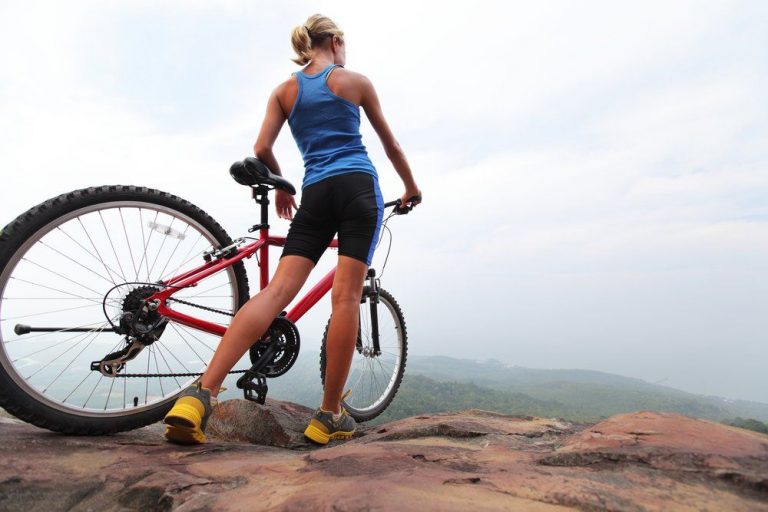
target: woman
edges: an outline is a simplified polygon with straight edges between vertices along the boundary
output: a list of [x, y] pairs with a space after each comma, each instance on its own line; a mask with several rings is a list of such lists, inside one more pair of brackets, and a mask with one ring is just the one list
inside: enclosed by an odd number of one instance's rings
[[355, 422], [340, 405], [342, 389], [348, 375], [358, 330], [359, 306], [363, 284], [381, 228], [383, 205], [376, 172], [361, 141], [359, 107], [363, 108], [405, 186], [401, 204], [420, 194], [405, 157], [383, 116], [376, 93], [370, 81], [362, 75], [345, 69], [345, 46], [342, 31], [328, 17], [313, 15], [302, 25], [293, 30], [291, 41], [297, 56], [293, 61], [305, 67], [275, 89], [269, 99], [266, 114], [254, 148], [256, 156], [276, 174], [282, 173], [271, 149], [286, 119], [305, 162], [301, 205], [294, 216], [295, 200], [288, 194], [277, 189], [275, 201], [278, 217], [292, 220], [282, 255], [272, 281], [238, 311], [220, 343], [206, 371], [197, 384], [185, 390], [165, 418], [167, 440], [180, 443], [203, 443], [211, 407], [228, 372], [298, 293], [327, 246], [338, 231], [338, 263], [332, 290], [332, 314], [327, 339], [327, 363], [323, 401], [308, 423], [305, 436], [324, 445], [332, 439], [351, 437], [355, 429]]

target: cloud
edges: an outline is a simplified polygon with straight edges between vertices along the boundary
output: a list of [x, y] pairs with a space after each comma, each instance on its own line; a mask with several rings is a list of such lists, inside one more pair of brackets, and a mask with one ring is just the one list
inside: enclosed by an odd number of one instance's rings
[[[78, 187], [119, 182], [152, 186], [179, 194], [208, 211], [235, 236], [257, 220], [248, 192], [227, 177], [228, 164], [250, 153], [270, 90], [294, 70], [288, 37], [291, 28], [317, 10], [337, 20], [347, 34], [348, 67], [368, 75], [376, 86], [390, 124], [406, 151], [426, 201], [410, 216], [390, 220], [394, 239], [384, 281], [405, 308], [414, 352], [500, 359], [533, 366], [579, 366], [649, 378], [671, 377], [670, 386], [768, 401], [766, 376], [732, 354], [750, 354], [751, 361], [768, 356], [761, 334], [768, 254], [767, 101], [768, 37], [760, 24], [768, 8], [761, 2], [647, 2], [640, 4], [609, 2], [490, 2], [475, 4], [393, 2], [384, 6], [355, 2], [279, 3], [223, 2], [37, 3], [4, 4], [0, 16], [0, 154], [5, 222], [43, 199]], [[362, 132], [378, 170], [386, 200], [399, 196], [403, 188], [366, 121]], [[275, 148], [284, 173], [296, 183], [301, 179], [301, 159], [286, 127]], [[309, 344], [317, 342], [328, 314], [325, 305], [301, 322]], [[380, 268], [385, 255], [386, 239], [374, 262]], [[329, 269], [333, 255], [325, 257], [316, 273]], [[698, 342], [707, 348], [706, 355], [693, 354]], [[275, 220], [276, 231], [285, 231], [288, 224]], [[727, 376], [715, 384], [707, 375]]]

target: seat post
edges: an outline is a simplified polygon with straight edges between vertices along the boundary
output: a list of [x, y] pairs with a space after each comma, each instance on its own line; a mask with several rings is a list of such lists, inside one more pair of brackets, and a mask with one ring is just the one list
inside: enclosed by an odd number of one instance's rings
[[252, 188], [252, 195], [255, 201], [261, 206], [260, 219], [260, 227], [269, 229], [268, 218], [269, 204], [268, 193], [270, 189], [264, 185], [260, 185]]
[[[272, 189], [264, 184], [260, 184], [252, 189], [253, 198], [261, 206], [260, 223], [249, 229], [249, 232], [259, 230], [260, 234], [260, 240], [267, 240], [269, 227], [268, 220], [269, 203], [268, 192]], [[269, 279], [269, 243], [264, 243], [259, 249], [259, 256], [257, 259], [260, 270], [260, 289], [264, 289], [268, 285]]]

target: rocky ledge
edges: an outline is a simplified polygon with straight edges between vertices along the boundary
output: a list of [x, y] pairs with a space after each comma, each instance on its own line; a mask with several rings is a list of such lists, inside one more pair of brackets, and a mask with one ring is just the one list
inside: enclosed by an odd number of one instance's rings
[[101, 437], [74, 437], [58, 435], [7, 418], [0, 423], [0, 510], [188, 510], [406, 510], [615, 510], [619, 511], [680, 510], [768, 511], [768, 436], [680, 415], [645, 411], [613, 417], [590, 427], [556, 420], [514, 417], [477, 410], [414, 417], [378, 426], [361, 427], [353, 439], [320, 448], [307, 442], [301, 434], [311, 410], [294, 404], [269, 400], [264, 407], [237, 399], [220, 404], [209, 425], [210, 442], [202, 446], [180, 447], [164, 443], [160, 424], [118, 435]]

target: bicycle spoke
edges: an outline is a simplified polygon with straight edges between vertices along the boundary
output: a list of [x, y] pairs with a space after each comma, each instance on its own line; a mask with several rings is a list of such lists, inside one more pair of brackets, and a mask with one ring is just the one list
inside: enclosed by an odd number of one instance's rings
[[[117, 274], [114, 270], [107, 266], [105, 262], [99, 256], [95, 255], [88, 249], [84, 246], [68, 233], [61, 228], [62, 227], [57, 227], [57, 230], [62, 233], [66, 236], [81, 248], [94, 259], [101, 262], [104, 266], [111, 279], [110, 271]], [[124, 276], [122, 280], [125, 280]]]
[[[154, 268], [156, 263], [168, 237], [166, 235], [162, 240], [160, 247], [157, 252], [153, 261], [152, 267], [148, 270], [148, 278], [149, 280], [149, 276]], [[176, 220], [175, 217], [171, 219], [171, 224], [167, 227], [170, 229], [173, 225], [174, 221]]]
[[95, 332], [90, 340], [72, 359], [50, 383], [43, 389], [43, 393], [47, 392], [50, 387], [71, 365], [84, 350], [88, 348], [100, 333], [99, 332]]
[[86, 375], [74, 389], [61, 401], [65, 404], [69, 398], [75, 393], [86, 380], [94, 374], [94, 372], [88, 372]]
[[112, 391], [114, 386], [115, 380], [116, 379], [112, 378], [109, 390], [107, 397], [105, 401], [104, 409], [102, 410], [106, 411], [108, 406]]
[[135, 261], [132, 251], [130, 242], [128, 238], [128, 235], [124, 219], [122, 212], [122, 208], [118, 208], [119, 216], [120, 216], [125, 238], [127, 247], [128, 247], [130, 259], [135, 273], [135, 277], [134, 281], [138, 279], [138, 272]]
[[[8, 301], [9, 300], [81, 300], [96, 301], [101, 302], [103, 299], [99, 297], [35, 297], [5, 297], [0, 300]], [[116, 299], [108, 299], [113, 301]]]
[[355, 383], [352, 387], [352, 389], [357, 389], [357, 386], [362, 378], [365, 372], [358, 370], [359, 376], [358, 374], [358, 378]]
[[[123, 378], [123, 409], [127, 408], [126, 407], [127, 382], [128, 378]], [[124, 365], [124, 370], [127, 374], [128, 372], [128, 364], [127, 361]]]
[[111, 237], [111, 236], [105, 222], [101, 211], [97, 211], [99, 216], [106, 235], [108, 239], [114, 255], [119, 267], [121, 272], [120, 274], [123, 281], [126, 281], [125, 273]]
[[199, 252], [190, 257], [189, 255], [193, 252], [193, 250], [197, 245], [203, 237], [203, 235], [199, 234], [198, 238], [185, 255], [182, 262], [170, 273], [161, 277], [162, 282], [167, 282], [168, 278], [176, 276], [180, 269], [181, 269], [188, 263], [199, 256]]
[[97, 276], [108, 283], [113, 284], [111, 285], [117, 284], [110, 278], [106, 278], [97, 272], [87, 267], [81, 263], [68, 256], [64, 254], [60, 251], [40, 240], [39, 243], [44, 246], [57, 253], [81, 267], [91, 273]]
[[168, 351], [168, 352], [179, 364], [185, 371], [187, 373], [192, 373], [176, 356], [173, 351], [169, 350]]
[[[149, 381], [149, 377], [148, 377], [146, 378], [145, 379], [145, 397], [144, 404], [146, 405], [148, 401], [148, 393]], [[150, 371], [150, 358], [148, 352], [147, 353], [147, 365], [146, 374], [149, 375]]]
[[[390, 372], [386, 370], [382, 364], [381, 360], [377, 356], [376, 361], [377, 365], [378, 364], [382, 371], [384, 377], [391, 373]], [[394, 376], [393, 374], [392, 377], [389, 378], [386, 383], [387, 384], [391, 381]]]
[[[84, 297], [74, 293], [68, 292], [54, 288], [49, 286], [26, 280], [12, 275], [10, 279], [22, 282], [47, 289], [78, 298], [84, 299]], [[29, 260], [25, 260], [48, 271], [65, 279], [70, 280], [65, 277], [51, 270], [41, 266]], [[97, 290], [92, 290], [92, 289], [74, 281], [72, 282], [81, 286], [94, 293], [98, 294]]]
[[374, 395], [375, 390], [378, 389], [378, 384], [375, 373], [375, 369], [373, 367], [373, 360], [371, 359], [369, 363], [370, 372], [371, 378], [371, 391], [372, 389], [371, 398], [370, 402], [374, 402], [376, 395]]
[[165, 271], [167, 267], [177, 250], [182, 241], [185, 237], [188, 230], [190, 226], [188, 224], [184, 230], [181, 237], [178, 240], [171, 254], [159, 274], [161, 277], [165, 275]]
[[99, 379], [94, 386], [86, 400], [83, 404], [82, 408], [85, 409], [85, 408], [96, 390], [101, 382], [104, 376], [103, 374], [98, 374], [100, 375]]
[[[152, 347], [152, 346], [149, 347], [150, 353], [153, 357], [155, 364], [156, 369], [156, 373], [161, 373], [159, 367], [156, 354]], [[165, 396], [165, 393], [163, 389], [162, 382], [162, 378], [158, 376], [158, 381], [161, 391], [162, 396]]]
[[203, 359], [194, 349], [186, 339], [181, 333], [175, 326], [173, 322], [168, 324], [169, 325], [178, 333], [182, 340], [198, 358], [204, 365], [204, 366], [208, 366], [207, 365]]
[[13, 359], [12, 362], [15, 363], [21, 360], [31, 357], [31, 356], [58, 346], [60, 346], [65, 343], [80, 337], [84, 337], [90, 334], [91, 330], [77, 335], [49, 346], [35, 351], [31, 353], [16, 357], [16, 359]]
[[[149, 237], [145, 238], [144, 221], [143, 219], [142, 208], [138, 208], [139, 218], [139, 223], [141, 231], [142, 237], [142, 256], [139, 262], [138, 267], [138, 272], [135, 280], [139, 280], [139, 275], [141, 272], [142, 265], [146, 258], [146, 252], [148, 245], [149, 239], [153, 235], [151, 231]], [[147, 265], [147, 271], [148, 269], [148, 263]], [[149, 279], [149, 277], [146, 278]]]
[[[157, 345], [157, 353], [159, 353], [161, 357], [164, 361], [168, 369], [168, 373], [173, 373], [173, 371], [167, 361], [167, 360], [163, 354], [162, 350], [160, 345]], [[178, 381], [175, 376], [173, 377], [179, 387], [181, 387], [181, 385]]]
[[101, 255], [92, 239], [90, 235], [85, 228], [79, 215], [77, 218], [78, 222], [83, 230], [95, 251], [97, 255], [99, 260], [102, 264], [107, 272], [107, 274], [114, 285], [117, 285], [117, 282], [113, 279], [109, 269], [101, 256]]
[[183, 325], [182, 324], [178, 324], [178, 326], [182, 329], [188, 334], [199, 342], [209, 350], [212, 352], [215, 352], [215, 349], [212, 348], [205, 343], [196, 336], [188, 329]]
[[6, 318], [3, 318], [0, 322], [3, 322], [11, 320], [15, 320], [23, 318], [27, 318], [36, 316], [40, 316], [50, 314], [61, 312], [81, 309], [89, 307], [99, 306], [102, 304], [87, 304], [87, 305], [48, 311], [46, 312], [29, 314]]
[[[62, 401], [62, 402], [66, 403], [66, 402], [80, 387], [90, 376], [94, 374], [95, 373], [89, 371], [86, 375], [80, 382]], [[122, 340], [121, 340], [113, 346], [110, 352], [112, 352], [117, 349]]]

